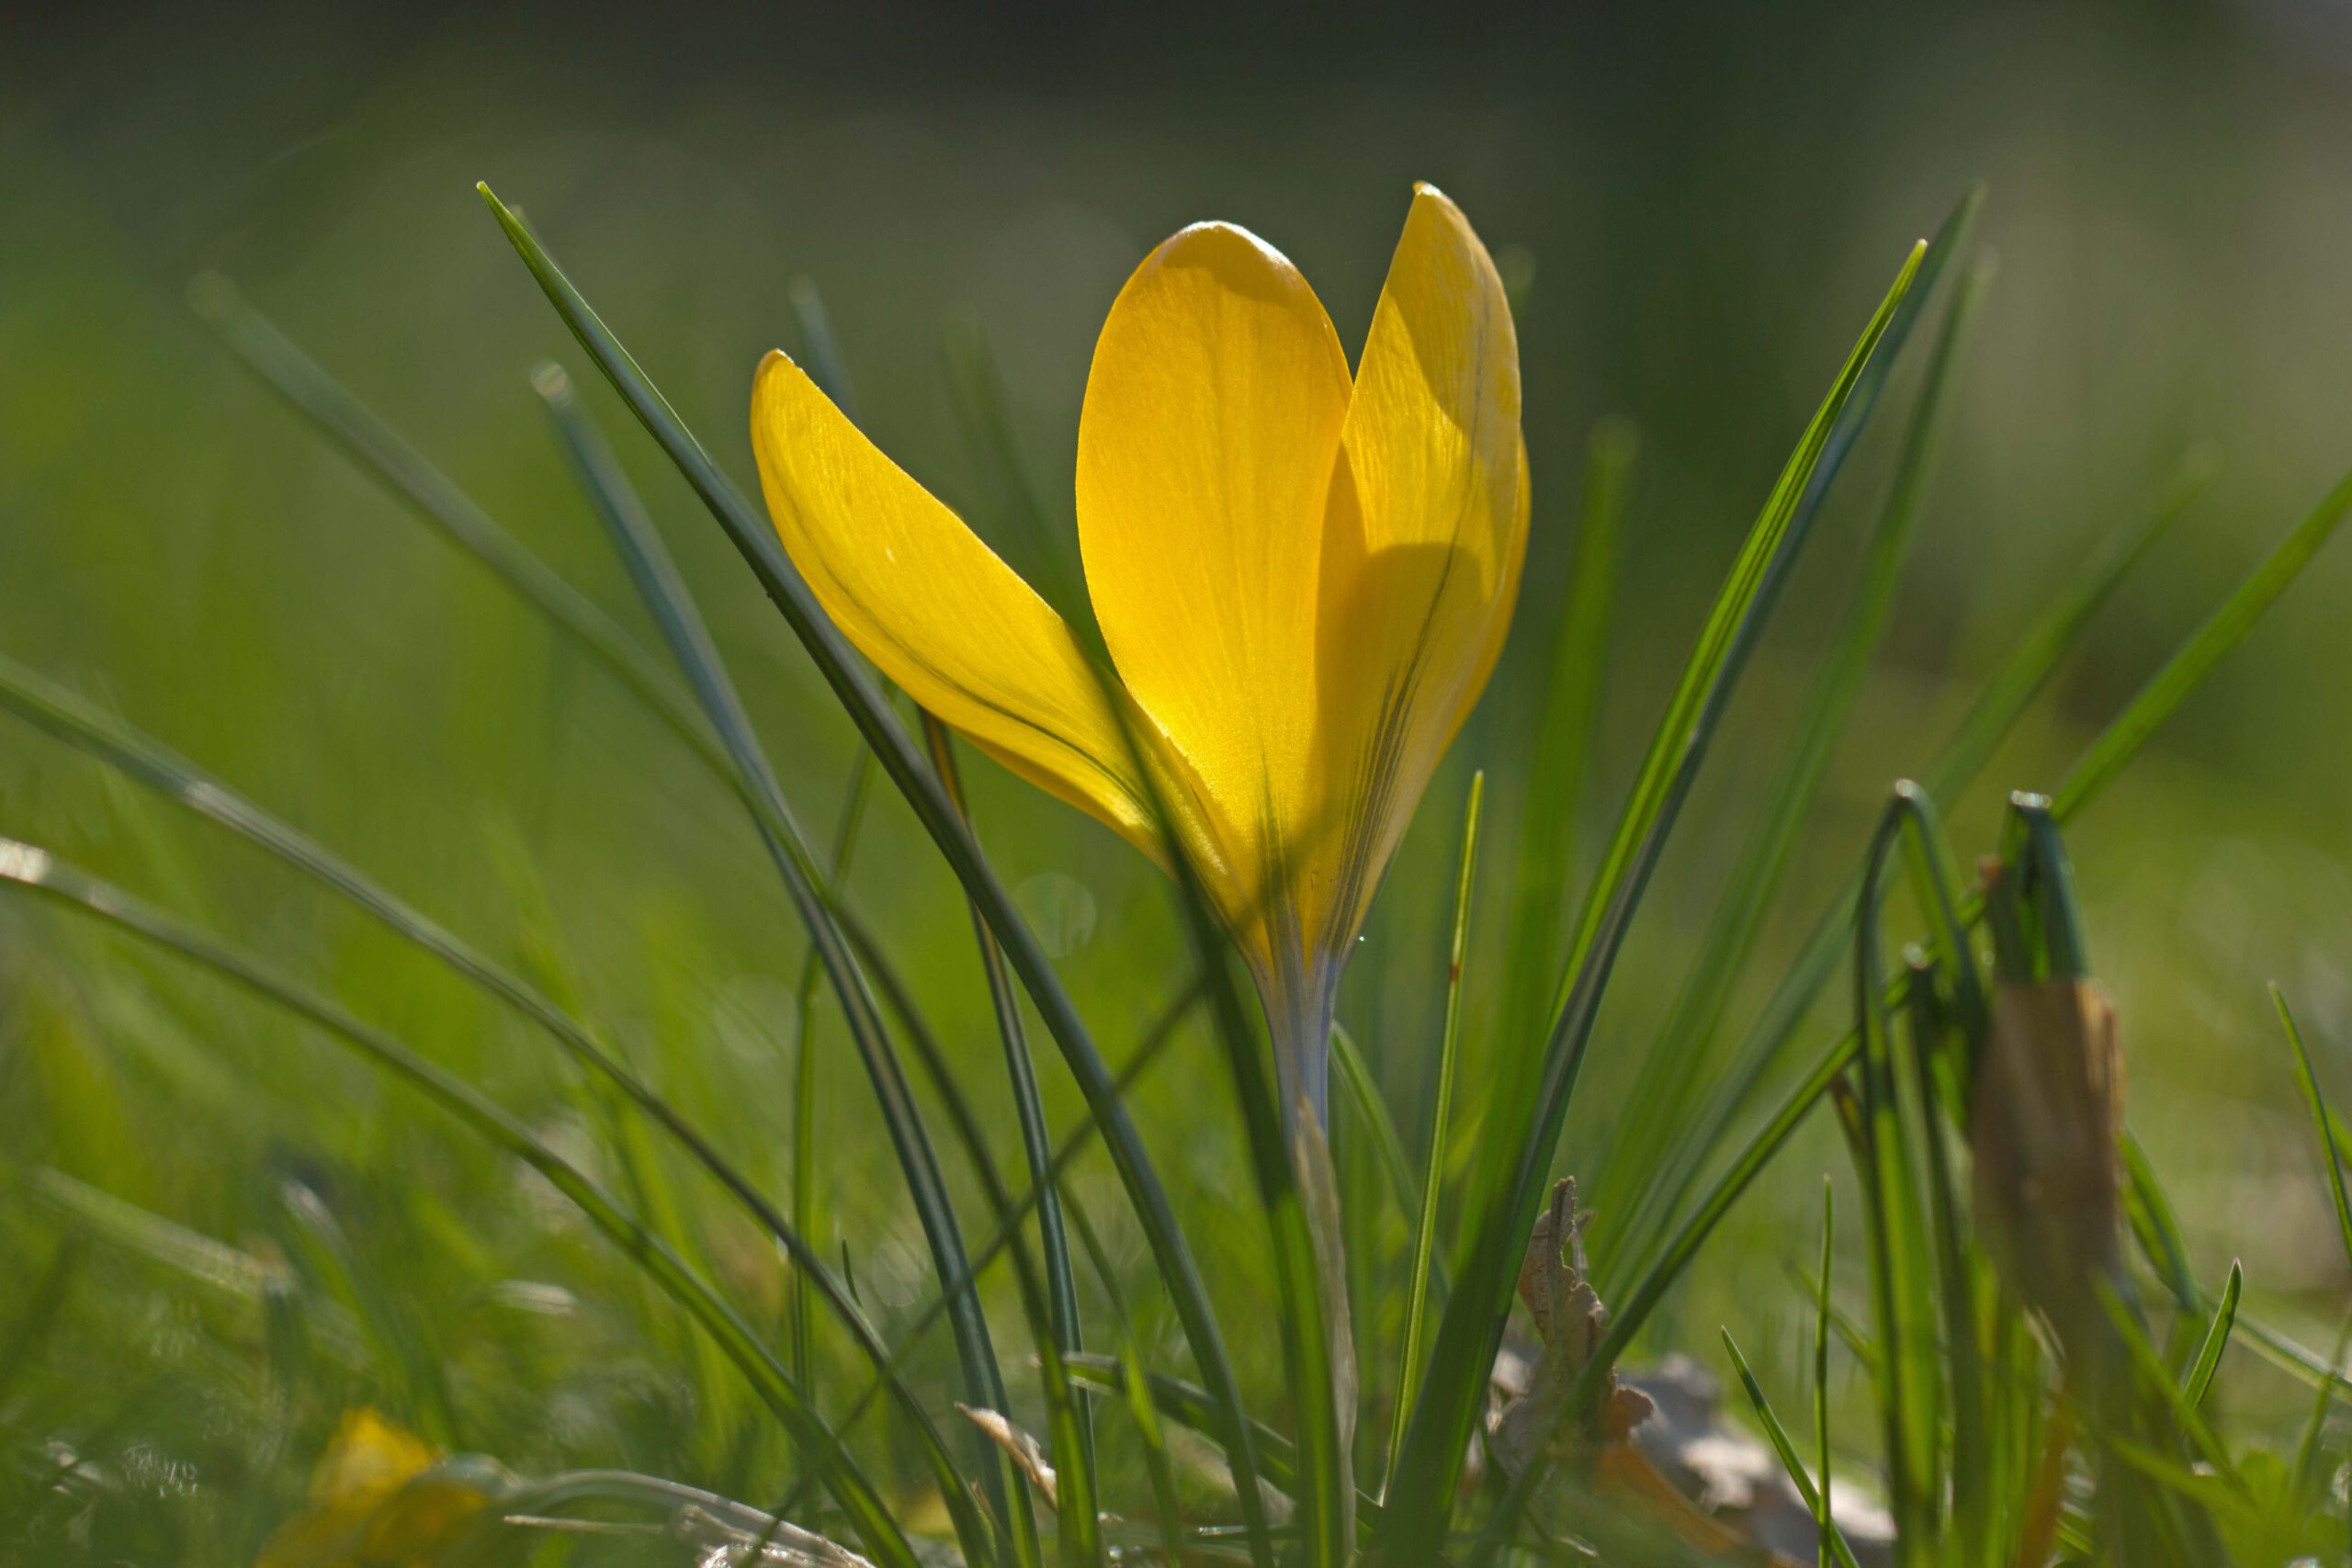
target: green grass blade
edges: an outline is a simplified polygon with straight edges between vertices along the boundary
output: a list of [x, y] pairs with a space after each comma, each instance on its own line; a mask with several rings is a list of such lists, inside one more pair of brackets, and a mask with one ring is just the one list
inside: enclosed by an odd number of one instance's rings
[[[1826, 1495], [1810, 1477], [1787, 1431], [1778, 1418], [1727, 1327], [1721, 1331], [1723, 1343], [1753, 1408], [1784, 1469], [1807, 1506], [1820, 1523], [1823, 1552], [1846, 1568], [1859, 1568], [1850, 1548], [1828, 1513]], [[1825, 1461], [1824, 1482], [1827, 1474]]]
[[[1060, 1199], [1051, 1170], [1051, 1136], [1045, 1119], [1018, 995], [1004, 964], [1001, 950], [975, 908], [971, 917], [1002, 1045], [1036, 1204], [1049, 1308], [1051, 1347], [1040, 1348], [1049, 1360], [1057, 1362], [1083, 1349], [1079, 1304]], [[1084, 1404], [1069, 1399], [1066, 1389], [1057, 1402], [1049, 1397], [1057, 1436], [1054, 1457], [1063, 1493], [1059, 1512], [1063, 1562], [1100, 1562], [1103, 1549], [1096, 1512], [1092, 1436]], [[945, 728], [926, 713], [925, 732], [940, 778], [960, 808], [965, 803], [951, 739]], [[1048, 1383], [1060, 1382], [1059, 1364], [1051, 1367]]]
[[[819, 891], [813, 861], [729, 675], [673, 562], [602, 436], [582, 412], [561, 368], [547, 365], [534, 376], [580, 478], [625, 566], [752, 797], [762, 803], [757, 826], [837, 995], [873, 1089], [940, 1279], [956, 1279], [967, 1273], [963, 1238], [932, 1143], [871, 992], [832, 909]], [[969, 1436], [990, 1504], [1008, 1530], [1016, 1562], [1042, 1562], [1026, 1478], [1008, 1455], [975, 1428]], [[1010, 1404], [978, 1292], [964, 1292], [951, 1312], [967, 1404], [1002, 1413]]]
[[1473, 774], [1465, 812], [1457, 876], [1435, 1103], [1432, 1109], [1428, 1159], [1421, 1186], [1422, 1199], [1416, 1225], [1404, 1336], [1398, 1365], [1397, 1391], [1388, 1450], [1389, 1477], [1402, 1447], [1419, 1374], [1441, 1195], [1446, 1165], [1453, 1089], [1460, 1037], [1461, 1010], [1470, 916], [1475, 893], [1476, 856], [1486, 777], [1482, 771]]
[[[2062, 825], [2082, 810], [2155, 731], [2157, 721], [2176, 709], [2195, 683], [2245, 636], [2352, 505], [2352, 475], [2348, 475], [2272, 552], [2095, 740], [2050, 806], [2052, 819]], [[1710, 1232], [1853, 1058], [1857, 1042], [1851, 1033], [1831, 1043], [1792, 1091], [1712, 1182], [1690, 1217], [1673, 1227], [1658, 1256], [1617, 1308], [1608, 1336], [1621, 1348]], [[1748, 1089], [1793, 1030], [1837, 956], [1834, 942], [1815, 974], [1810, 949], [1769, 1008], [1733, 1089]]]
[[398, 1041], [238, 951], [31, 845], [0, 839], [0, 880], [82, 912], [199, 965], [316, 1025], [375, 1066], [421, 1090], [475, 1133], [537, 1172], [713, 1337], [779, 1419], [813, 1450], [826, 1452], [826, 1485], [873, 1556], [898, 1568], [917, 1568], [919, 1559], [880, 1495], [850, 1456], [831, 1439], [831, 1430], [748, 1325], [660, 1238], [495, 1103]]
[[2233, 1260], [2231, 1272], [2194, 1359], [2181, 1380], [2182, 1402], [2190, 1410], [2199, 1410], [2211, 1384], [2234, 1326], [2243, 1289], [2243, 1269], [2240, 1261]]
[[[398, 936], [544, 1031], [570, 1057], [608, 1082], [703, 1168], [742, 1210], [779, 1242], [878, 1370], [890, 1368], [888, 1349], [852, 1296], [797, 1228], [673, 1107], [607, 1050], [590, 1031], [535, 987], [306, 836], [271, 816], [219, 780], [126, 724], [0, 656], [0, 707], [203, 817], [337, 895]], [[944, 1472], [953, 1508], [962, 1494], [940, 1435], [921, 1401], [892, 1370], [883, 1382]]]
[[[1922, 778], [1926, 795], [1939, 801], [1954, 800], [1973, 783], [2001, 739], [2011, 730], [2093, 616], [2145, 554], [2178, 520], [2210, 482], [2214, 467], [2209, 452], [2193, 451], [2158, 505], [2109, 532], [2069, 577], [2051, 604], [2014, 643]], [[1730, 1056], [1719, 1088], [1691, 1123], [1663, 1173], [1652, 1173], [1644, 1184], [1644, 1209], [1625, 1229], [1634, 1235], [1667, 1234], [1703, 1171], [1703, 1163], [1728, 1135], [1731, 1122], [1747, 1108], [1836, 966], [1847, 936], [1843, 912], [1851, 906], [1860, 869], [1826, 908], [1805, 944]], [[1604, 1287], [1615, 1286], [1614, 1274], [1603, 1273]]]
[[2347, 1201], [2344, 1152], [2337, 1143], [2329, 1110], [2321, 1090], [2307, 1045], [2281, 988], [2273, 982], [2269, 991], [2296, 1057], [2299, 1089], [2313, 1120], [2318, 1138], [2322, 1163], [2347, 1260], [2352, 1260], [2352, 1201]]
[[1412, 1173], [1401, 1137], [1360, 1047], [1345, 1026], [1334, 1022], [1331, 1039], [1331, 1060], [1344, 1101], [1368, 1137], [1385, 1181], [1400, 1215], [1408, 1217], [1419, 1212], [1422, 1191]]
[[[1789, 547], [1801, 541], [1818, 506], [1826, 456], [1844, 455], [1867, 408], [1856, 393], [1928, 254], [1924, 243], [1911, 251], [1776, 485], [1715, 605], [1604, 863], [1595, 895], [1606, 907], [1572, 942], [1571, 977], [1546, 1051], [1543, 1079], [1527, 1100], [1534, 1114], [1495, 1123], [1529, 1130], [1504, 1139], [1507, 1182], [1479, 1217], [1471, 1259], [1445, 1312], [1396, 1480], [1397, 1493], [1416, 1505], [1391, 1524], [1406, 1561], [1435, 1553], [1499, 1336], [1506, 1303], [1613, 961], [1759, 626], [1758, 615], [1787, 569]], [[1484, 1539], [1477, 1560], [1490, 1560], [1511, 1526], [1500, 1517]]]
[[773, 530], [728, 479], [654, 386], [522, 223], [483, 186], [477, 187], [551, 304], [729, 534], [994, 932], [1080, 1086], [1151, 1247], [1201, 1375], [1221, 1411], [1234, 1480], [1260, 1568], [1272, 1568], [1255, 1485], [1253, 1448], [1236, 1376], [1197, 1267], [1159, 1179], [1113, 1088], [1114, 1079], [1057, 976], [912, 740], [784, 555]]
[[1939, 331], [1897, 457], [1894, 476], [1867, 546], [1860, 581], [1840, 620], [1836, 641], [1809, 693], [1764, 804], [1728, 877], [1668, 1021], [1645, 1055], [1600, 1171], [1595, 1206], [1622, 1217], [1595, 1247], [1603, 1271], [1624, 1237], [1646, 1235], [1652, 1213], [1642, 1201], [1655, 1190], [1648, 1178], [1665, 1160], [1661, 1141], [1674, 1137], [1688, 1122], [1690, 1103], [1706, 1079], [1703, 1066], [1736, 984], [1752, 953], [1815, 807], [1893, 607], [1940, 444], [1958, 364], [1991, 278], [1989, 265], [1980, 262], [1965, 273]]
[[2216, 663], [2245, 638], [2331, 536], [2352, 508], [2352, 473], [2347, 473], [2298, 525], [2271, 551], [2166, 662], [2069, 771], [2052, 795], [2052, 815], [2065, 822], [2100, 791], [2209, 675]]

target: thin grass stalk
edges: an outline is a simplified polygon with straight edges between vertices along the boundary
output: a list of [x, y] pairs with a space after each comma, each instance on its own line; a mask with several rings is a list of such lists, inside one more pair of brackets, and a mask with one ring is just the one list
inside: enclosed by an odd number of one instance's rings
[[239, 951], [28, 844], [0, 839], [0, 880], [89, 915], [150, 944], [163, 948], [318, 1026], [372, 1065], [419, 1089], [476, 1133], [535, 1170], [573, 1203], [597, 1230], [618, 1247], [718, 1341], [783, 1423], [828, 1457], [824, 1472], [829, 1491], [852, 1521], [868, 1552], [897, 1568], [918, 1568], [919, 1559], [886, 1504], [851, 1456], [830, 1439], [832, 1432], [747, 1324], [660, 1238], [495, 1103], [392, 1037]]
[[1814, 1508], [1818, 1540], [1817, 1568], [1829, 1568], [1831, 1535], [1834, 1528], [1832, 1455], [1828, 1392], [1828, 1366], [1832, 1310], [1831, 1294], [1835, 1238], [1835, 1187], [1826, 1175], [1823, 1183], [1823, 1224], [1817, 1285], [1815, 1298], [1815, 1316], [1813, 1352], [1813, 1409], [1817, 1461], [1818, 1489]]
[[1435, 1102], [1431, 1113], [1428, 1158], [1421, 1185], [1422, 1201], [1416, 1223], [1406, 1321], [1398, 1365], [1397, 1390], [1381, 1495], [1385, 1500], [1408, 1426], [1421, 1360], [1421, 1345], [1434, 1251], [1439, 1205], [1446, 1166], [1452, 1100], [1458, 1049], [1470, 914], [1475, 895], [1476, 855], [1486, 777], [1482, 770], [1474, 774], [1467, 799], [1458, 866]]
[[1753, 1409], [1784, 1470], [1809, 1511], [1815, 1515], [1821, 1533], [1820, 1553], [1823, 1563], [1834, 1561], [1843, 1568], [1859, 1568], [1854, 1553], [1828, 1513], [1826, 1491], [1828, 1474], [1825, 1459], [1818, 1485], [1808, 1473], [1784, 1426], [1780, 1421], [1727, 1327], [1720, 1331], [1723, 1344]]
[[[1480, 1217], [1469, 1261], [1442, 1317], [1431, 1363], [1396, 1473], [1396, 1485], [1414, 1506], [1391, 1529], [1402, 1531], [1401, 1562], [1435, 1553], [1508, 1308], [1510, 1282], [1524, 1247], [1609, 974], [1653, 867], [1690, 787], [1756, 632], [1748, 613], [1786, 567], [1775, 564], [1806, 532], [1791, 525], [1815, 509], [1804, 505], [1824, 456], [1845, 428], [1843, 416], [1928, 252], [1924, 243], [1912, 250], [1784, 471], [1720, 598], [1685, 682], [1697, 673], [1703, 696], [1685, 723], [1678, 723], [1679, 699], [1660, 734], [1679, 736], [1663, 793], [1653, 801], [1638, 787], [1627, 818], [1645, 819], [1636, 851], [1602, 879], [1614, 881], [1606, 913], [1590, 940], [1577, 939], [1575, 978], [1544, 1054], [1545, 1071], [1530, 1101], [1532, 1116], [1498, 1122], [1526, 1130], [1503, 1141], [1511, 1179]], [[1501, 1539], [1489, 1529], [1475, 1561], [1490, 1560]]]
[[[581, 410], [560, 368], [549, 365], [534, 378], [617, 552], [740, 776], [766, 807], [759, 824], [763, 841], [841, 1001], [941, 1280], [967, 1273], [962, 1235], [927, 1131], [870, 989], [836, 919], [808, 874], [810, 859], [773, 770], [713, 641], [666, 549], [603, 438]], [[984, 1489], [1018, 1563], [1042, 1563], [1026, 1479], [1003, 1451], [976, 1429], [970, 1436]], [[978, 1292], [965, 1292], [951, 1309], [967, 1402], [1002, 1412], [1010, 1404]]]
[[1255, 1489], [1254, 1447], [1233, 1369], [1198, 1269], [1159, 1177], [1113, 1088], [1114, 1079], [1058, 978], [913, 743], [787, 560], [775, 536], [678, 419], [674, 412], [519, 220], [484, 186], [479, 190], [550, 302], [735, 543], [990, 926], [1064, 1056], [1104, 1140], [1159, 1267], [1195, 1361], [1223, 1416], [1230, 1462], [1257, 1568], [1272, 1568], [1263, 1514]]

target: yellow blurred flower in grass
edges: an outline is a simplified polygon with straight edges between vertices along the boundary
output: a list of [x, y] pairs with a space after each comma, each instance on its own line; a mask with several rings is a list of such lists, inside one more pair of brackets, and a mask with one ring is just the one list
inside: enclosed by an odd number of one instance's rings
[[1215, 222], [1184, 229], [1152, 252], [1118, 294], [1098, 342], [1081, 410], [1076, 481], [1078, 533], [1089, 594], [1114, 672], [1098, 669], [1069, 626], [952, 513], [875, 447], [789, 358], [770, 353], [755, 380], [751, 425], [767, 505], [786, 550], [843, 635], [918, 703], [1016, 773], [1096, 817], [1157, 858], [1164, 831], [1193, 864], [1253, 970], [1275, 1041], [1286, 1102], [1322, 1119], [1334, 988], [1374, 892], [1441, 757], [1482, 690], [1505, 638], [1525, 551], [1528, 496], [1515, 330], [1496, 267], [1458, 209], [1434, 187], [1419, 186], [1355, 372], [1317, 295], [1287, 259], [1244, 230]]
[[490, 1502], [485, 1482], [442, 1472], [442, 1455], [413, 1435], [370, 1409], [347, 1412], [311, 1475], [308, 1508], [277, 1531], [264, 1549], [256, 1568], [407, 1568], [425, 1562]]

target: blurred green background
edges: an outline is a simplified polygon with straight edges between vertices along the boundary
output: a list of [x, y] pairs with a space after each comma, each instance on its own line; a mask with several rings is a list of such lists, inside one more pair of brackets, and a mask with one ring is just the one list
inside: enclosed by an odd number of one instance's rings
[[[1117, 285], [1151, 244], [1185, 222], [1247, 224], [1286, 252], [1360, 342], [1413, 180], [1442, 186], [1525, 281], [1520, 329], [1536, 500], [1519, 630], [1385, 892], [1342, 1006], [1416, 1149], [1427, 1119], [1455, 819], [1472, 766], [1490, 769], [1497, 843], [1530, 809], [1515, 790], [1552, 633], [1586, 439], [1621, 415], [1640, 430], [1638, 476], [1581, 851], [1611, 820], [1708, 602], [1804, 422], [1913, 238], [1981, 176], [2000, 266], [1891, 628], [1759, 962], [1734, 1007], [1740, 1022], [1860, 853], [1874, 809], [1905, 770], [1921, 767], [1976, 681], [2101, 531], [2149, 510], [2194, 443], [2211, 442], [2219, 479], [2085, 641], [1968, 800], [1947, 803], [1964, 855], [1985, 848], [2003, 790], [2045, 785], [2268, 542], [2352, 462], [2352, 13], [2313, 0], [1896, 10], [1865, 6], [1213, 13], [1183, 29], [1035, 7], [96, 9], [0, 20], [0, 649], [105, 703], [335, 848], [592, 1018], [763, 1180], [782, 1190], [800, 936], [741, 812], [656, 724], [258, 387], [183, 303], [187, 279], [216, 268], [569, 579], [655, 640], [568, 475], [526, 374], [573, 347], [469, 187], [483, 178], [518, 206], [704, 438], [748, 478], [745, 405], [756, 356], [797, 343], [789, 289], [822, 292], [869, 431], [984, 532], [1000, 531], [1002, 489], [959, 422], [942, 346], [976, 327], [998, 356], [1029, 477], [1065, 528], [1077, 412], [1092, 338]], [[332, 1214], [423, 1363], [447, 1363], [458, 1415], [442, 1439], [518, 1466], [627, 1464], [761, 1495], [775, 1472], [710, 1414], [686, 1332], [532, 1185], [463, 1134], [289, 1023], [189, 974], [22, 901], [0, 903], [0, 1334], [32, 1311], [33, 1286], [89, 1205], [60, 1204], [58, 1173], [272, 1260], [298, 1248], [288, 1185]], [[2254, 1299], [2324, 1343], [2348, 1288], [2264, 982], [2294, 997], [2339, 1103], [2352, 1102], [2352, 559], [2327, 556], [2071, 836], [2098, 965], [2124, 1016], [2134, 1122], [2165, 1173], [2209, 1277], [2243, 1255]], [[297, 1494], [322, 1432], [345, 1403], [432, 1426], [386, 1356], [316, 1340], [299, 1378], [260, 1315], [102, 1239], [77, 1254], [63, 1326], [13, 1420], [102, 1454], [146, 1505], [106, 1513], [93, 1556], [189, 1562], [247, 1558]], [[602, 1134], [545, 1042], [255, 854], [13, 723], [0, 725], [0, 822], [264, 951], [469, 1076], [593, 1163]], [[1703, 927], [1838, 608], [1883, 487], [1895, 421], [1881, 421], [1841, 481], [1687, 814], [1605, 1013], [1562, 1159], [1585, 1169], [1611, 1137], [1611, 1109]], [[1114, 1062], [1182, 976], [1163, 887], [1134, 852], [1091, 823], [976, 761], [982, 835], [1065, 968]], [[701, 598], [802, 816], [829, 832], [854, 756], [853, 736], [778, 619], [675, 476], [600, 386], [589, 390]], [[854, 874], [1006, 1154], [1018, 1162], [970, 927], [951, 879], [887, 790], [877, 794]], [[1222, 1302], [1244, 1322], [1263, 1298], [1261, 1228], [1225, 1080], [1206, 1037], [1187, 1038], [1136, 1100]], [[1782, 1261], [1815, 1236], [1818, 1172], [1843, 1167], [1817, 1128], [1738, 1213], [1652, 1340], [1661, 1351], [1732, 1324], [1760, 1365], [1793, 1369], [1806, 1319]], [[934, 1288], [868, 1096], [830, 1010], [820, 1010], [823, 1241], [847, 1249], [869, 1307], [901, 1322]], [[732, 1215], [699, 1199], [692, 1222], [721, 1277], [772, 1313], [781, 1271]], [[1099, 1158], [1077, 1185], [1138, 1280], [1148, 1269]], [[1472, 1064], [1501, 1012], [1473, 934]], [[1275, 1347], [1242, 1337], [1255, 1386], [1276, 1387]], [[1065, 1073], [1045, 1063], [1057, 1127], [1080, 1114]]]

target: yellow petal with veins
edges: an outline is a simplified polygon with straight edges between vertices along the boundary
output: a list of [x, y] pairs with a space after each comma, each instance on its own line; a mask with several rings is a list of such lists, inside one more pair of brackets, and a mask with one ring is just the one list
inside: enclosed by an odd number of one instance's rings
[[1317, 625], [1321, 795], [1347, 825], [1332, 837], [1319, 929], [1307, 928], [1309, 944], [1330, 953], [1349, 942], [1428, 782], [1490, 674], [1510, 619], [1524, 556], [1529, 501], [1515, 330], [1498, 276], [1485, 248], [1451, 200], [1426, 184], [1418, 187], [1358, 368], [1323, 539]]
[[760, 365], [752, 398], [752, 435], [768, 509], [786, 551], [835, 626], [888, 677], [924, 707], [1021, 775], [1102, 819], [1150, 853], [1158, 849], [1148, 792], [1139, 786], [1104, 681], [1091, 667], [1068, 624], [952, 512], [882, 454], [786, 355], [772, 351]]
[[1259, 918], [1292, 890], [1284, 866], [1298, 854], [1289, 829], [1326, 815], [1314, 795], [1317, 705], [1314, 611], [1325, 505], [1351, 389], [1345, 356], [1327, 314], [1299, 271], [1264, 243], [1231, 225], [1202, 224], [1182, 231], [1153, 252], [1121, 289], [1097, 344], [1083, 401], [1077, 461], [1077, 517], [1090, 596], [1121, 680], [1194, 777], [1216, 844], [1192, 846], [1232, 869], [1216, 891], [1244, 947], [1260, 947]]

